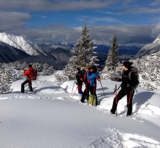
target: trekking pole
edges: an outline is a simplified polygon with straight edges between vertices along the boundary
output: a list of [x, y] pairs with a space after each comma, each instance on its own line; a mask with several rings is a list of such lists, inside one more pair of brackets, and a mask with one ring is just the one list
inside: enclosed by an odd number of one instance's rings
[[[132, 100], [132, 91], [130, 91], [130, 94], [128, 100], [128, 106], [131, 105], [131, 100], [132, 102], [131, 98]], [[126, 114], [126, 116], [127, 116], [127, 115]]]
[[99, 83], [100, 82], [104, 95], [105, 97], [105, 93], [100, 79]]
[[[114, 91], [116, 96], [116, 101], [115, 99], [116, 103], [115, 101], [116, 105], [118, 105], [118, 95], [117, 90], [118, 92], [117, 85], [115, 85], [115, 87]], [[115, 114], [116, 112], [116, 117], [117, 115], [117, 108]]]

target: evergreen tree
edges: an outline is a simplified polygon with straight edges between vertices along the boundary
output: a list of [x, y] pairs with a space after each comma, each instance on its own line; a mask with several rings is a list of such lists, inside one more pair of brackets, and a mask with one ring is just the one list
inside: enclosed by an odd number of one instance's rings
[[101, 76], [105, 79], [107, 79], [114, 75], [116, 75], [117, 72], [118, 76], [120, 72], [119, 68], [118, 64], [119, 66], [118, 59], [118, 46], [116, 36], [115, 34], [113, 37], [113, 42], [112, 46], [109, 51], [108, 54], [107, 58], [105, 62], [105, 66], [101, 73], [103, 76], [103, 73], [105, 77]]
[[45, 76], [53, 74], [54, 69], [53, 66], [49, 66], [49, 65], [45, 63], [44, 65], [43, 63], [43, 68], [42, 75]]
[[70, 79], [74, 79], [75, 77], [74, 72], [75, 74], [76, 68], [77, 67], [85, 67], [87, 65], [98, 65], [94, 62], [98, 61], [96, 54], [97, 53], [92, 51], [96, 48], [93, 44], [94, 44], [94, 41], [92, 41], [90, 35], [88, 33], [87, 25], [85, 25], [82, 29], [81, 37], [78, 40], [74, 47], [71, 51], [73, 55], [69, 60], [68, 64], [65, 67], [63, 71], [65, 76], [66, 74], [69, 78]]
[[105, 66], [106, 65], [108, 69], [109, 70], [115, 71], [115, 70], [118, 65], [118, 46], [115, 34], [113, 38], [113, 43], [111, 49], [109, 51], [108, 57], [106, 61], [106, 62]]
[[11, 88], [10, 88], [13, 81], [13, 79], [12, 72], [10, 68], [6, 68], [4, 69], [0, 69], [0, 93], [8, 93], [12, 91]]

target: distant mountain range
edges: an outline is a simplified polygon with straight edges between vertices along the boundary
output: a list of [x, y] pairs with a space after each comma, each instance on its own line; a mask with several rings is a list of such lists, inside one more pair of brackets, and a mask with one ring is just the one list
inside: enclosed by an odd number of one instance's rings
[[13, 62], [18, 60], [21, 61], [25, 61], [29, 63], [38, 62], [43, 63], [47, 63], [54, 66], [55, 69], [62, 69], [67, 63], [71, 54], [70, 50], [67, 49], [61, 46], [55, 45], [56, 46], [49, 44], [51, 45], [46, 44], [42, 46], [35, 44], [30, 41], [25, 39], [21, 36], [16, 36], [5, 33], [0, 33], [0, 62]]
[[135, 58], [141, 57], [145, 55], [150, 55], [148, 54], [154, 53], [160, 51], [160, 34], [153, 42], [153, 43], [146, 44], [145, 46], [141, 48], [137, 54], [136, 53]]
[[[119, 46], [118, 49], [119, 50], [118, 53], [119, 56], [128, 55], [133, 56], [137, 54], [137, 53], [140, 49], [140, 47], [134, 46]], [[102, 45], [96, 45], [97, 47], [95, 50], [96, 52], [106, 54], [107, 55], [109, 50], [111, 47], [110, 46]]]
[[[60, 43], [58, 44], [46, 43], [38, 45], [28, 40], [21, 36], [18, 36], [12, 35], [5, 33], [0, 33], [0, 62], [13, 62], [18, 60], [23, 62], [24, 61], [28, 62], [29, 63], [38, 62], [43, 63], [47, 63], [54, 66], [55, 69], [63, 69], [64, 67], [67, 63], [72, 54], [71, 54], [70, 50], [73, 49], [74, 45], [73, 43]], [[119, 59], [123, 59], [130, 58], [137, 54], [140, 48], [135, 46], [119, 46]], [[103, 65], [107, 57], [108, 52], [111, 47], [104, 45], [94, 45], [97, 47], [94, 51], [98, 53], [97, 54], [99, 60], [99, 64]]]

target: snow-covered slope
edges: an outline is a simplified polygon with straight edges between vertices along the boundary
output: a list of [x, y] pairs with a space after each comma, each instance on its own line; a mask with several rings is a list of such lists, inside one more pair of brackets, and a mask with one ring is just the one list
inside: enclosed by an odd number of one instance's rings
[[45, 54], [45, 51], [42, 49], [44, 48], [42, 48], [28, 40], [24, 39], [22, 36], [18, 36], [12, 35], [5, 33], [0, 33], [0, 41], [4, 42], [16, 48], [25, 52], [30, 55], [36, 55]]
[[142, 47], [138, 53], [137, 53], [135, 57], [137, 57], [135, 58], [141, 57], [145, 55], [160, 51], [160, 35], [152, 42], [154, 43], [147, 44], [143, 47]]
[[28, 86], [26, 86], [26, 93], [22, 94], [19, 92], [21, 83], [25, 80], [19, 80], [13, 83], [12, 87], [14, 92], [12, 93], [4, 95], [0, 95], [0, 134], [1, 132], [0, 145], [3, 148], [77, 148], [160, 148], [160, 105], [159, 101], [160, 95], [156, 93], [147, 91], [141, 88], [138, 88], [138, 93], [134, 94], [133, 107], [133, 117], [126, 117], [126, 96], [118, 103], [118, 116], [112, 115], [109, 112], [114, 97], [113, 90], [114, 86], [119, 84], [119, 82], [115, 82], [104, 80], [102, 82], [105, 94], [99, 82], [97, 82], [97, 94], [100, 105], [96, 107], [90, 106], [86, 103], [82, 104], [77, 102], [81, 97], [77, 93], [77, 87], [75, 84], [73, 89], [73, 81], [67, 81], [63, 83], [55, 82], [55, 77], [53, 75], [44, 77], [40, 76], [37, 80], [33, 82], [33, 86], [35, 93], [28, 93]]

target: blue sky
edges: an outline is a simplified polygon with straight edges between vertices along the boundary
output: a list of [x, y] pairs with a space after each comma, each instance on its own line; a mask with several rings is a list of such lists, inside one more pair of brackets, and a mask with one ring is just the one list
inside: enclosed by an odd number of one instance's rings
[[[120, 1], [116, 0], [118, 1], [114, 3], [109, 6], [109, 7], [97, 9], [88, 9], [68, 10], [57, 11], [41, 12], [37, 12], [31, 13], [31, 15], [33, 19], [29, 21], [28, 20], [27, 26], [37, 26], [41, 25], [42, 26], [56, 24], [65, 24], [69, 27], [80, 27], [84, 25], [85, 22], [89, 25], [122, 25], [126, 24], [143, 25], [151, 25], [158, 22], [159, 20], [159, 14], [153, 13], [152, 14], [149, 10], [155, 8], [157, 7], [152, 8], [151, 5], [152, 3], [148, 0], [148, 5], [146, 4], [147, 0], [143, 1], [138, 0], [136, 4], [136, 1], [131, 1], [127, 3]], [[143, 6], [149, 7], [148, 8], [148, 12], [142, 12], [140, 11], [140, 7], [144, 7]], [[39, 25], [37, 22], [38, 20], [40, 23]]]
[[104, 44], [109, 45], [111, 44], [113, 35], [116, 34], [118, 42], [121, 45], [131, 46], [134, 45], [138, 46], [142, 46], [153, 41], [160, 33], [160, 0], [93, 0], [29, 0], [0, 0], [0, 32], [5, 32], [16, 35], [21, 35], [37, 43], [54, 42], [52, 43], [63, 42], [68, 42], [75, 43], [78, 39], [80, 37], [81, 29], [86, 22], [87, 25], [93, 40], [95, 40], [97, 44]]

